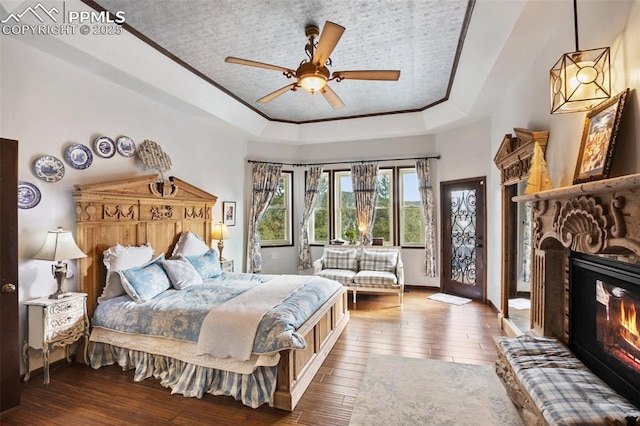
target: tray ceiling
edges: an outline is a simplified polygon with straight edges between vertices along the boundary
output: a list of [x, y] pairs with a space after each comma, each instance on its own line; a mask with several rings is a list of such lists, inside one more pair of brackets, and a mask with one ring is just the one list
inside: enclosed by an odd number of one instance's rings
[[[85, 2], [98, 9], [125, 12], [126, 28], [153, 46], [268, 119], [274, 121], [301, 123], [422, 110], [446, 100], [454, 81], [456, 65], [475, 0], [367, 0], [355, 1], [317, 0], [313, 1], [283, 0], [246, 1], [232, 0], [164, 0], [98, 0]], [[399, 81], [367, 81], [347, 80], [328, 83], [346, 105], [335, 111], [319, 93], [312, 95], [304, 90], [290, 91], [266, 104], [257, 103], [256, 100], [292, 82], [280, 72], [223, 62], [226, 56], [233, 56], [294, 69], [305, 59], [305, 27], [312, 22], [322, 28], [325, 21], [332, 21], [347, 28], [331, 56], [331, 71], [368, 69], [396, 69], [402, 71]]]

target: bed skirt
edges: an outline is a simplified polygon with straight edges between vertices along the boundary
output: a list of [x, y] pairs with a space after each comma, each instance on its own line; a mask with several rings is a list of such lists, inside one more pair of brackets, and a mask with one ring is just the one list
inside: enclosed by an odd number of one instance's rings
[[134, 381], [142, 381], [151, 377], [157, 378], [164, 387], [171, 388], [171, 394], [181, 394], [186, 397], [195, 397], [200, 399], [206, 393], [230, 396], [250, 407], [256, 408], [265, 403], [273, 405], [273, 397], [276, 387], [277, 366], [270, 367], [262, 366], [258, 367], [250, 374], [243, 374], [225, 371], [201, 366], [165, 356], [152, 354], [97, 342], [89, 342], [89, 355], [91, 367], [95, 369], [109, 365], [117, 364], [125, 371], [135, 369]]

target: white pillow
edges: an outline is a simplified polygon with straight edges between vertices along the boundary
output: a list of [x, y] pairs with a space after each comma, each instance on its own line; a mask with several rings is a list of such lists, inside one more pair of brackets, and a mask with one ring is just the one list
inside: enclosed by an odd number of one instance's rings
[[124, 246], [117, 244], [103, 252], [103, 262], [107, 268], [106, 283], [101, 296], [98, 299], [98, 303], [111, 298], [125, 294], [125, 291], [121, 283], [120, 276], [116, 271], [124, 270], [143, 265], [152, 259], [154, 250], [148, 243], [141, 246]]
[[210, 247], [206, 243], [202, 241], [198, 235], [190, 231], [182, 233], [172, 252], [172, 259], [179, 255], [188, 256], [196, 256], [201, 255], [209, 251]]
[[195, 284], [202, 284], [203, 280], [201, 276], [191, 263], [183, 255], [179, 255], [174, 259], [167, 259], [162, 264], [174, 288], [181, 290]]

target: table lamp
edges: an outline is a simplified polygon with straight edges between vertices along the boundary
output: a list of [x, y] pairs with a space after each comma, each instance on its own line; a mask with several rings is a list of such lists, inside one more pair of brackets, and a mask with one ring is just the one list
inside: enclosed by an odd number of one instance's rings
[[68, 270], [67, 265], [63, 260], [69, 260], [87, 257], [76, 244], [71, 231], [65, 230], [61, 227], [54, 231], [48, 231], [44, 242], [41, 248], [33, 257], [35, 259], [53, 261], [58, 263], [52, 265], [52, 273], [57, 282], [57, 291], [49, 296], [50, 299], [58, 299], [71, 295], [62, 289], [62, 284]]
[[225, 224], [220, 222], [213, 225], [212, 235], [212, 239], [218, 240], [219, 257], [220, 262], [226, 260], [222, 257], [222, 253], [224, 245], [223, 240], [228, 238], [228, 230]]

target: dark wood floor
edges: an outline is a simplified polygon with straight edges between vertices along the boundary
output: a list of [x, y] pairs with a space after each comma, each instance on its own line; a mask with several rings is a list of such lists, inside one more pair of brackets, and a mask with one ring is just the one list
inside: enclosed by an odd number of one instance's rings
[[230, 398], [207, 395], [201, 400], [173, 395], [153, 378], [140, 383], [132, 382], [133, 372], [123, 372], [116, 365], [95, 370], [81, 364], [57, 364], [51, 372], [51, 384], [43, 386], [41, 375], [32, 376], [29, 382], [21, 386], [22, 405], [0, 416], [2, 425], [128, 425], [133, 424], [152, 425], [192, 425], [196, 424], [245, 425], [299, 424], [310, 425], [348, 425], [368, 356], [373, 353], [486, 365], [492, 365], [496, 357], [491, 340], [492, 335], [503, 335], [496, 314], [489, 306], [476, 302], [458, 306], [432, 301], [426, 298], [435, 291], [410, 287], [405, 296], [404, 309], [396, 306], [397, 296], [359, 295], [356, 307], [350, 304], [351, 321], [294, 411], [290, 413], [264, 406], [257, 409], [248, 408]]

